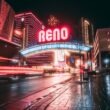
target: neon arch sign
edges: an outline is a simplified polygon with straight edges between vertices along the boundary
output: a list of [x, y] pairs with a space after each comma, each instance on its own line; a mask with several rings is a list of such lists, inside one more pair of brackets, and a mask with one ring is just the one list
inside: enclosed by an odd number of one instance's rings
[[58, 49], [64, 49], [73, 50], [74, 52], [74, 50], [78, 51], [78, 54], [81, 50], [81, 52], [85, 52], [90, 51], [90, 49], [93, 47], [86, 45], [82, 44], [78, 44], [67, 42], [68, 43], [61, 42], [63, 43], [59, 42], [61, 43], [49, 43], [45, 44], [37, 45], [24, 49], [20, 51], [21, 55], [25, 56], [26, 57], [33, 55], [37, 53], [38, 53], [49, 50]]
[[60, 29], [56, 28], [54, 30], [50, 29], [44, 30], [39, 31], [38, 35], [38, 39], [37, 39], [39, 43], [48, 42], [53, 42], [62, 41], [66, 41], [69, 37], [68, 33], [68, 29], [65, 27], [64, 27]]

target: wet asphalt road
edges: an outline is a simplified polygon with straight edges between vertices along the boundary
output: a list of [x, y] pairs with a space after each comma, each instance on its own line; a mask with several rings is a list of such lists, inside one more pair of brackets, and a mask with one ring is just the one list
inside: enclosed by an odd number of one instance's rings
[[[74, 81], [78, 79], [77, 78], [75, 79], [73, 77], [73, 81], [68, 85], [67, 86], [68, 90], [67, 88], [64, 93], [60, 96], [53, 102], [51, 104], [47, 110], [50, 109], [48, 110], [55, 108], [55, 109], [60, 108], [57, 110], [110, 110], [110, 75], [105, 75], [103, 76], [94, 76], [90, 77], [89, 81], [86, 83], [81, 83], [77, 81]], [[40, 89], [53, 84], [56, 82], [58, 82], [61, 78], [66, 77], [68, 76], [62, 76], [42, 78], [36, 78], [24, 80], [20, 82], [8, 84], [0, 85], [0, 103], [6, 102], [14, 99], [25, 95], [33, 91], [40, 90]], [[55, 95], [54, 93], [53, 96]], [[65, 103], [65, 108], [64, 106]], [[66, 87], [65, 85], [64, 87]]]
[[[91, 91], [93, 102], [93, 104], [99, 108], [101, 110], [110, 110], [110, 75], [104, 75], [100, 77], [96, 77], [92, 78], [91, 87]], [[87, 92], [86, 90], [85, 92]]]
[[64, 75], [62, 74], [58, 75], [57, 75], [46, 77], [36, 77], [24, 79], [16, 82], [12, 82], [10, 83], [6, 82], [4, 83], [0, 82], [0, 106], [5, 104], [6, 103], [11, 101], [20, 99], [21, 98], [31, 94], [37, 91], [39, 91], [51, 86], [60, 82], [71, 77], [71, 75], [65, 74]]
[[[51, 98], [49, 99], [50, 101], [51, 102], [47, 103], [47, 101], [40, 106], [40, 107], [36, 104], [34, 108], [37, 108], [35, 109], [32, 108], [31, 110], [63, 110], [110, 110], [110, 75], [106, 75], [100, 76], [101, 75], [97, 76], [92, 76], [88, 82], [85, 82], [85, 81], [81, 83], [80, 81], [75, 81], [74, 77], [73, 79], [69, 84], [65, 85], [61, 91], [64, 91], [62, 92], [57, 92], [50, 95]], [[47, 104], [45, 104], [46, 102]]]

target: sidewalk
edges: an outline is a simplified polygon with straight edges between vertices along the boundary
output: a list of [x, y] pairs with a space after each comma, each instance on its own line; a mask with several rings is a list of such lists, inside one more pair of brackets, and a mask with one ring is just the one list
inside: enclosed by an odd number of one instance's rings
[[[45, 100], [42, 100], [34, 104], [30, 109], [31, 110], [46, 110], [44, 109], [49, 110], [99, 110], [97, 106], [94, 105], [92, 99], [92, 95], [90, 94], [90, 90], [88, 90], [89, 83], [86, 83], [80, 84], [75, 81], [76, 82], [72, 81], [71, 82], [67, 83], [69, 84], [63, 85], [63, 88], [58, 90], [59, 91], [56, 91], [45, 98]], [[29, 110], [29, 109], [30, 108], [26, 109]]]
[[[102, 76], [102, 78], [100, 77], [96, 77], [91, 80], [91, 78], [89, 82], [80, 84], [76, 82], [72, 81], [69, 86], [68, 89], [65, 89], [65, 92], [58, 97], [50, 103], [45, 107], [46, 109], [47, 110], [110, 110], [110, 90], [109, 92], [110, 88], [110, 76], [106, 77], [104, 77], [108, 79], [109, 80], [105, 80]], [[109, 85], [106, 88], [105, 84]], [[43, 109], [35, 109], [38, 110], [45, 110]], [[31, 110], [33, 110], [32, 108]]]
[[[30, 107], [25, 110], [110, 110], [110, 98], [109, 100], [107, 96], [106, 98], [106, 88], [103, 88], [104, 85], [102, 85], [103, 91], [99, 90], [99, 85], [97, 82], [96, 84], [97, 78], [101, 79], [98, 77], [93, 79], [95, 81], [91, 82], [91, 81], [84, 83], [76, 83], [79, 81], [74, 80], [74, 79], [70, 82], [66, 84], [62, 85], [63, 87], [54, 92], [47, 96], [42, 100], [42, 99], [33, 104], [34, 105]], [[101, 83], [103, 82], [98, 82]]]

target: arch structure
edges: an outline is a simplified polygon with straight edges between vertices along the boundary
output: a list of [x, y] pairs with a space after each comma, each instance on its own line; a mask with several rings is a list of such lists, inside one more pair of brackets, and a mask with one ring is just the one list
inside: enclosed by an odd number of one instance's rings
[[92, 48], [90, 45], [86, 45], [78, 43], [66, 42], [61, 42], [59, 43], [49, 43], [37, 45], [24, 49], [20, 51], [21, 55], [25, 56], [23, 57], [28, 57], [33, 55], [36, 54], [46, 51], [48, 51], [56, 49], [65, 49], [70, 50], [73, 51], [71, 50], [75, 51], [86, 52], [90, 51], [91, 47]]

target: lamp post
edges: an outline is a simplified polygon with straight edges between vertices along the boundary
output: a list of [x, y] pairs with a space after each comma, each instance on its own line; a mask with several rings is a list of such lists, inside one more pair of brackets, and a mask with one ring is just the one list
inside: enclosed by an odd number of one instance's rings
[[[27, 32], [28, 28], [26, 27], [25, 26], [25, 18], [23, 17], [21, 18], [22, 26], [22, 34], [23, 32], [22, 37], [22, 49], [25, 49], [26, 47], [27, 42], [25, 41], [27, 41], [26, 37], [27, 39]], [[26, 58], [25, 60], [22, 56], [22, 62], [24, 66], [27, 65], [26, 62]], [[27, 25], [26, 24], [26, 26], [27, 26]]]
[[80, 74], [79, 72], [80, 76], [80, 82], [82, 82], [82, 78], [83, 78], [81, 71], [81, 53], [80, 44], [78, 42], [77, 46], [78, 45], [79, 54], [80, 64], [80, 68], [79, 66], [80, 70]]
[[21, 17], [22, 29], [22, 49], [26, 48], [25, 47], [26, 37], [26, 32], [25, 28], [24, 24], [25, 26], [24, 21], [25, 21], [24, 16], [22, 19]]

